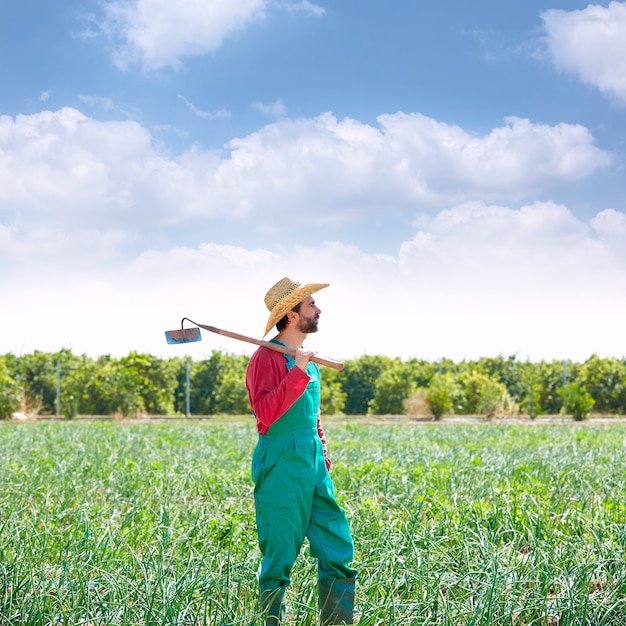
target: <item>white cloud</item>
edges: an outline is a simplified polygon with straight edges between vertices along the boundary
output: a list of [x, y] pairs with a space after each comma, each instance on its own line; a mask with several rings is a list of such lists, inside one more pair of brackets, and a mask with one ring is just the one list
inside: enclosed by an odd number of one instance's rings
[[212, 120], [229, 118], [231, 114], [228, 110], [222, 109], [215, 111], [205, 111], [200, 109], [186, 98], [179, 94], [178, 99], [182, 101], [189, 110], [196, 116], [200, 118]]
[[275, 101], [270, 103], [254, 102], [252, 106], [263, 114], [272, 117], [283, 117], [286, 113], [286, 107], [283, 101], [280, 98]]
[[[125, 105], [123, 107], [120, 103], [109, 97], [86, 94], [78, 94], [78, 99], [86, 104], [91, 111], [104, 112], [109, 117], [113, 116], [127, 120], [131, 120], [141, 115], [141, 113], [137, 107]], [[72, 109], [66, 108], [66, 112]]]
[[177, 157], [164, 153], [147, 129], [132, 121], [98, 122], [71, 108], [0, 119], [0, 208], [14, 215], [15, 222], [74, 231], [85, 229], [146, 233], [190, 218], [235, 220], [243, 218], [258, 228], [275, 228], [280, 216], [298, 206], [289, 223], [296, 230], [310, 225], [351, 221], [363, 223], [377, 215], [412, 214], [418, 209], [432, 209], [472, 200], [502, 197], [517, 199], [584, 177], [611, 162], [611, 155], [597, 148], [587, 128], [577, 125], [546, 126], [515, 118], [484, 136], [474, 136], [462, 129], [418, 114], [381, 115], [378, 127], [325, 114], [313, 119], [282, 119], [250, 135], [230, 142], [226, 156], [193, 147]]
[[[323, 17], [326, 12], [324, 8], [307, 0], [296, 2], [284, 2], [273, 0], [230, 0], [226, 2], [215, 0], [178, 0], [174, 3], [161, 0], [109, 0], [104, 6], [104, 16], [99, 28], [112, 42], [114, 61], [119, 68], [124, 69], [130, 64], [139, 63], [147, 70], [157, 70], [167, 67], [177, 68], [184, 57], [201, 55], [215, 51], [230, 37], [255, 23], [265, 19], [268, 9], [272, 6], [294, 14], [318, 18]], [[91, 32], [84, 32], [83, 37], [93, 36]]]
[[612, 1], [607, 7], [591, 4], [584, 9], [574, 11], [552, 10], [541, 13], [546, 35], [545, 40], [551, 60], [558, 69], [576, 74], [583, 82], [595, 86], [604, 94], [626, 106], [626, 2]]
[[115, 0], [105, 5], [105, 21], [102, 27], [115, 43], [115, 59], [120, 68], [139, 61], [147, 70], [178, 66], [182, 57], [203, 54], [216, 50], [229, 36], [256, 21], [263, 19], [269, 0], [231, 0], [224, 2], [213, 0], [178, 0], [174, 3], [161, 0]]
[[338, 120], [329, 113], [312, 120], [280, 120], [244, 138], [230, 141], [231, 156], [220, 163], [215, 179], [220, 204], [239, 207], [244, 201], [249, 214], [263, 210], [267, 220], [306, 198], [317, 219], [325, 215], [340, 219], [364, 218], [380, 212], [412, 211], [419, 206], [439, 206], [475, 198], [523, 198], [556, 185], [580, 179], [609, 164], [611, 156], [596, 147], [590, 131], [579, 125], [560, 124], [556, 126], [539, 125], [523, 119], [511, 118], [501, 127], [482, 137], [472, 135], [460, 128], [417, 114], [384, 115], [379, 118], [379, 128], [350, 119]]
[[14, 119], [7, 116], [0, 116], [0, 207], [16, 214], [17, 221], [73, 230], [85, 228], [122, 228], [136, 230], [168, 221], [174, 206], [192, 206], [200, 201], [207, 183], [202, 178], [201, 171], [213, 171], [218, 161], [210, 153], [196, 154], [192, 151], [177, 161], [155, 149], [151, 134], [135, 122], [101, 122], [88, 118], [75, 109], [65, 108], [56, 112], [46, 111], [33, 115], [19, 115]]
[[459, 127], [445, 124], [419, 114], [405, 115], [398, 114], [381, 116], [380, 121], [385, 135], [386, 143], [397, 168], [405, 168], [422, 178], [430, 189], [443, 196], [451, 186], [463, 195], [480, 188], [480, 193], [490, 196], [504, 194], [517, 197], [555, 183], [576, 180], [609, 163], [608, 154], [596, 148], [591, 133], [581, 125], [561, 124], [549, 126], [514, 117], [507, 118], [504, 125], [481, 137], [471, 135]]
[[129, 232], [109, 230], [81, 229], [72, 231], [44, 226], [25, 229], [14, 226], [4, 226], [0, 225], [0, 267], [13, 269], [12, 276], [19, 281], [35, 272], [43, 281], [55, 276], [64, 276], [68, 271], [75, 276], [87, 274], [104, 265], [112, 269], [126, 262], [127, 249], [136, 243], [137, 236]]
[[312, 3], [307, 0], [303, 0], [299, 2], [290, 2], [280, 3], [291, 13], [300, 13], [314, 17], [321, 17], [325, 15], [326, 11], [323, 7]]
[[81, 101], [88, 105], [99, 109], [103, 111], [117, 111], [118, 107], [111, 98], [107, 97], [88, 95], [79, 94], [78, 97]]
[[494, 286], [499, 285], [500, 293], [512, 297], [552, 299], [556, 292], [581, 293], [596, 289], [608, 272], [621, 274], [626, 268], [626, 228], [619, 234], [614, 229], [602, 228], [622, 221], [626, 215], [613, 210], [601, 212], [589, 223], [578, 220], [565, 206], [547, 202], [523, 206], [518, 210], [476, 202], [442, 211], [433, 217], [423, 216], [417, 221], [418, 232], [412, 241], [404, 243], [400, 250], [400, 259], [405, 266], [436, 274], [447, 274], [446, 285], [464, 293], [468, 291], [474, 294], [493, 292]]
[[[286, 274], [305, 282], [331, 282], [317, 300], [322, 310], [321, 332], [308, 340], [320, 354], [343, 359], [367, 353], [392, 356], [459, 359], [502, 354], [534, 359], [568, 358], [582, 361], [593, 353], [620, 357], [626, 355], [626, 348], [621, 341], [626, 304], [626, 293], [615, 286], [626, 283], [626, 214], [614, 209], [602, 210], [589, 222], [576, 219], [565, 205], [536, 203], [517, 209], [472, 202], [420, 218], [413, 236], [402, 244], [395, 255], [370, 254], [356, 246], [335, 242], [305, 246], [284, 245], [280, 251], [207, 242], [197, 247], [145, 252], [114, 269], [104, 264], [87, 272], [67, 266], [56, 274], [39, 271], [36, 261], [42, 257], [38, 248], [31, 249], [32, 263], [16, 282], [0, 277], [0, 344], [6, 352], [53, 351], [65, 346], [78, 353], [122, 355], [133, 349], [163, 356], [191, 355], [202, 359], [214, 349], [249, 354], [253, 346], [204, 332], [204, 342], [174, 347], [166, 345], [162, 332], [178, 327], [182, 317], [259, 338], [268, 315], [262, 299], [269, 286]], [[11, 246], [13, 233], [0, 228], [0, 243]], [[90, 244], [104, 250], [95, 233]], [[72, 248], [71, 239], [59, 243]]]
[[624, 237], [626, 234], [626, 214], [611, 208], [600, 212], [592, 221], [591, 224], [594, 229], [601, 237], [605, 238]]

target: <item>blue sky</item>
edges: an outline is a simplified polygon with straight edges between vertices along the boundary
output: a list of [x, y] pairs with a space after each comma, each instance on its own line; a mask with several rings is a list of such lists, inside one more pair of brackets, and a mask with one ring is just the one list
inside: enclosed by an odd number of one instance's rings
[[415, 2], [247, 0], [161, 2], [157, 0], [68, 0], [58, 3], [30, 0], [4, 3], [0, 18], [0, 353], [69, 348], [77, 353], [126, 355], [130, 350], [203, 358], [214, 349], [249, 353], [253, 347], [216, 336], [186, 347], [166, 346], [162, 331], [176, 327], [182, 316], [259, 338], [267, 316], [262, 297], [285, 274], [303, 282], [331, 282], [317, 298], [323, 312], [321, 331], [308, 341], [321, 355], [352, 359], [366, 353], [386, 356], [460, 359], [515, 354], [521, 359], [584, 359], [591, 355], [624, 357], [623, 321], [626, 311], [626, 2], [539, 1]]

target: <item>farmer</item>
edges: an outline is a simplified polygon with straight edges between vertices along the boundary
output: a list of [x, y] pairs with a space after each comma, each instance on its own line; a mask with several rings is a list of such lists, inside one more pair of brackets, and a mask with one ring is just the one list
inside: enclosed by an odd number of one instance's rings
[[283, 624], [285, 617], [283, 598], [290, 581], [290, 573], [306, 536], [309, 542], [311, 555], [318, 560], [318, 600], [321, 624], [353, 624], [355, 570], [349, 567], [354, 555], [354, 547], [346, 515], [335, 501], [333, 484], [329, 474], [331, 462], [327, 454], [325, 437], [320, 418], [320, 377], [318, 367], [311, 359], [315, 353], [301, 346], [308, 334], [317, 331], [320, 311], [311, 295], [329, 284], [300, 284], [285, 276], [266, 293], [265, 302], [270, 312], [265, 334], [275, 325], [279, 333], [270, 341], [295, 351], [295, 358], [260, 346], [251, 357], [247, 372], [246, 381], [250, 403], [256, 417], [259, 439], [253, 455], [251, 469], [254, 491], [258, 540], [262, 556], [259, 578], [259, 595], [267, 626]]

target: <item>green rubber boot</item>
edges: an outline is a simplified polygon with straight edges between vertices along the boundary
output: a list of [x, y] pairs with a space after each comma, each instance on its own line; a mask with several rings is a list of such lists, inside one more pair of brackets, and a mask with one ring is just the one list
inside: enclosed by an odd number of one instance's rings
[[318, 601], [320, 613], [320, 626], [341, 625], [339, 624], [353, 625], [353, 615], [355, 591], [355, 578], [348, 578], [346, 579], [323, 579], [319, 580], [318, 585], [319, 597]]
[[260, 593], [260, 602], [263, 613], [265, 617], [265, 626], [280, 626], [285, 624], [286, 610], [283, 601], [285, 593], [285, 587], [280, 587], [273, 590], [265, 590]]

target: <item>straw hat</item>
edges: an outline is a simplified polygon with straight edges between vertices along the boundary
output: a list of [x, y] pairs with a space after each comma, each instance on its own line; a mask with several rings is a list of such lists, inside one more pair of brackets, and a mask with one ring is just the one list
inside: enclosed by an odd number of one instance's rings
[[276, 323], [290, 310], [310, 295], [328, 286], [328, 283], [317, 283], [302, 285], [288, 277], [284, 277], [271, 287], [264, 299], [266, 305], [270, 313], [264, 335], [265, 336]]

